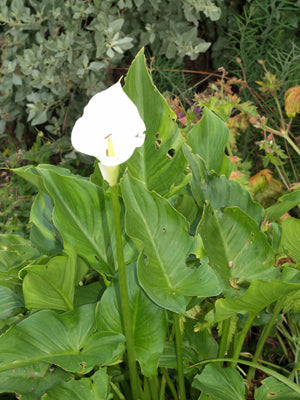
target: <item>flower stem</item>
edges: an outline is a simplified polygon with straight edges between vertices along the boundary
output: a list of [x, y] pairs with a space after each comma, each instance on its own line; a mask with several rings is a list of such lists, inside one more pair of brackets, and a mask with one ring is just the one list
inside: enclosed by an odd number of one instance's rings
[[179, 388], [180, 400], [186, 400], [185, 388], [184, 377], [183, 363], [182, 344], [182, 337], [181, 333], [179, 320], [180, 316], [178, 314], [174, 313], [173, 314], [174, 323], [175, 337], [176, 348], [177, 368], [178, 384]]
[[126, 277], [124, 257], [123, 250], [121, 228], [119, 207], [118, 198], [118, 189], [117, 185], [111, 186], [111, 194], [113, 209], [114, 224], [116, 240], [117, 258], [119, 279], [119, 283], [121, 302], [122, 315], [126, 340], [128, 365], [133, 400], [139, 400], [141, 399], [139, 387], [139, 383], [136, 364], [136, 358], [132, 326], [131, 310], [130, 309], [128, 291]]
[[[267, 325], [263, 328], [262, 332], [258, 341], [255, 353], [252, 360], [253, 363], [257, 363], [257, 362], [262, 351], [264, 345], [275, 323], [275, 321], [282, 308], [284, 301], [283, 297], [281, 300], [277, 301], [271, 318]], [[255, 372], [256, 368], [255, 367], [251, 367], [248, 372], [247, 377], [247, 382], [251, 382], [254, 377]]]

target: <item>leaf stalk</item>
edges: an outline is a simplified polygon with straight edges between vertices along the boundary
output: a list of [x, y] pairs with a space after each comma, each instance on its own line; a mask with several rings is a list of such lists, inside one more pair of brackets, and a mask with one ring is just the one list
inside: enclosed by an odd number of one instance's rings
[[[236, 344], [234, 349], [233, 358], [234, 359], [238, 360], [239, 356], [243, 346], [246, 336], [248, 332], [251, 327], [253, 321], [256, 316], [256, 313], [252, 312], [250, 312], [247, 319], [239, 336]], [[234, 362], [232, 365], [233, 368], [236, 368], [237, 364], [237, 362]]]
[[179, 320], [180, 318], [179, 314], [173, 313], [174, 326], [175, 334], [176, 354], [177, 362], [177, 373], [179, 392], [180, 396], [180, 400], [186, 400], [185, 388], [184, 377], [183, 358], [182, 349], [182, 337]]
[[[258, 341], [255, 353], [253, 357], [252, 362], [256, 364], [262, 351], [264, 345], [275, 323], [277, 317], [281, 310], [283, 306], [284, 300], [284, 298], [279, 299], [276, 304], [271, 318], [267, 325], [263, 328], [262, 332]], [[254, 377], [256, 368], [254, 367], [250, 367], [250, 368], [247, 375], [247, 382], [251, 382]]]

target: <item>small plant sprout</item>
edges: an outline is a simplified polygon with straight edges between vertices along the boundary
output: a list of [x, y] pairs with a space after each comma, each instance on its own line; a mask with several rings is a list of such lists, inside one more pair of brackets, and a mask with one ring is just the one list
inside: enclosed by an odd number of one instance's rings
[[146, 130], [145, 125], [138, 112], [136, 107], [123, 90], [120, 81], [109, 88], [93, 96], [85, 108], [82, 116], [78, 119], [73, 128], [71, 138], [73, 147], [77, 150], [88, 155], [96, 157], [99, 161], [99, 165], [103, 178], [112, 186], [117, 183], [119, 169], [119, 165], [128, 160], [131, 156], [136, 148], [142, 146], [145, 138], [144, 131]]

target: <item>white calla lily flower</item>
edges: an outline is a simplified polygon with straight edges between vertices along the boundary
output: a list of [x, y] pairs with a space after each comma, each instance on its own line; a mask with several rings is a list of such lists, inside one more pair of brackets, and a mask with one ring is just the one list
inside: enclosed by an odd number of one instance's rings
[[120, 81], [109, 88], [93, 96], [84, 109], [82, 117], [78, 119], [73, 128], [71, 136], [72, 145], [78, 151], [97, 158], [99, 161], [99, 166], [104, 179], [112, 186], [117, 183], [119, 165], [128, 160], [131, 156], [136, 148], [143, 145], [145, 137], [144, 132], [146, 129], [145, 125], [139, 114], [135, 105], [124, 92], [120, 83]]

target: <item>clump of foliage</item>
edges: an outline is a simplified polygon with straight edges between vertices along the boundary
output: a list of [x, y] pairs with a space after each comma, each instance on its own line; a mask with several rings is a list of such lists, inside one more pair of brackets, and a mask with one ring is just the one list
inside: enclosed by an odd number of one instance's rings
[[[245, 4], [238, 1], [231, 2], [232, 8], [227, 1], [220, 3], [222, 14], [221, 18], [213, 30], [215, 35], [209, 38], [214, 41], [212, 48], [212, 57], [215, 68], [224, 67], [231, 75], [236, 76], [243, 80], [247, 90], [243, 90], [240, 94], [242, 101], [251, 101], [258, 109], [259, 114], [268, 118], [268, 123], [271, 128], [277, 130], [289, 128], [291, 133], [299, 131], [299, 117], [293, 118], [291, 125], [287, 119], [284, 127], [281, 113], [284, 109], [284, 95], [289, 89], [298, 85], [298, 73], [300, 57], [300, 44], [298, 32], [299, 28], [299, 21], [297, 17], [298, 2], [286, 0], [272, 1], [265, 0], [261, 1], [256, 0]], [[287, 150], [286, 143], [277, 136], [276, 143], [272, 138], [274, 147], [269, 155], [277, 163], [284, 165], [285, 160], [278, 161], [278, 153], [288, 158], [289, 167], [283, 166], [287, 174], [281, 172], [281, 180], [286, 182], [284, 187], [289, 187], [289, 180], [293, 181], [300, 172], [297, 153], [292, 149]], [[259, 157], [253, 145], [257, 141], [261, 140], [257, 134], [257, 130], [249, 129], [240, 141], [242, 158], [246, 158], [250, 152], [255, 163]], [[262, 87], [259, 82], [265, 71], [264, 82], [269, 81], [267, 86]], [[264, 140], [261, 147], [267, 148]], [[264, 161], [264, 167], [268, 156], [267, 152]], [[276, 93], [270, 91], [270, 84]]]
[[0, 133], [9, 132], [20, 140], [27, 132], [27, 142], [33, 143], [32, 139], [28, 136], [33, 135], [32, 127], [41, 125], [52, 139], [68, 133], [88, 97], [107, 86], [107, 82], [111, 80], [111, 67], [118, 65], [127, 58], [129, 48], [134, 52], [143, 45], [149, 45], [153, 52], [180, 59], [187, 55], [193, 59], [201, 52], [206, 51], [210, 44], [198, 36], [199, 14], [216, 21], [220, 16], [220, 10], [212, 0], [187, 2], [163, 0], [143, 1], [121, 0], [117, 2], [93, 0], [56, 0], [50, 2], [46, 0], [14, 0], [1, 2], [0, 9], [1, 37], [0, 35], [1, 55], [0, 84]]
[[[246, 80], [230, 76], [223, 68], [219, 68], [219, 79], [212, 81], [204, 91], [195, 94], [192, 107], [184, 107], [185, 92], [180, 93], [180, 96], [168, 96], [167, 100], [172, 108], [176, 113], [184, 131], [188, 131], [201, 117], [201, 108], [207, 107], [219, 116], [228, 126], [230, 134], [230, 139], [226, 150], [231, 160], [235, 165], [231, 177], [237, 180], [252, 192], [257, 200], [266, 207], [274, 203], [280, 196], [284, 190], [290, 192], [298, 186], [299, 166], [299, 157], [300, 151], [298, 146], [299, 136], [293, 134], [295, 118], [299, 112], [299, 86], [291, 87], [284, 96], [285, 111], [282, 110], [278, 96], [278, 91], [281, 82], [265, 68], [264, 63], [260, 62], [266, 70], [262, 80], [257, 82], [261, 87], [261, 94], [252, 89]], [[251, 101], [243, 101], [241, 96], [244, 91], [249, 91], [254, 96], [259, 107], [256, 107]], [[267, 105], [265, 100], [268, 96], [273, 98], [277, 107], [276, 111]], [[255, 142], [249, 142], [249, 138], [255, 133]], [[276, 178], [272, 177], [275, 171]]]
[[267, 60], [272, 66], [274, 74], [278, 76], [284, 84], [281, 88], [280, 98], [290, 86], [294, 86], [298, 78], [297, 72], [300, 55], [300, 43], [298, 34], [299, 22], [297, 15], [298, 6], [297, 2], [286, 0], [254, 0], [245, 4], [238, 1], [227, 1], [219, 3], [223, 14], [215, 27], [214, 43], [212, 47], [212, 57], [216, 68], [222, 66], [236, 76], [242, 77], [240, 67], [235, 61], [238, 56], [244, 68], [244, 73], [251, 88], [261, 75], [261, 70], [256, 60]]
[[4, 149], [0, 156], [0, 228], [3, 233], [16, 233], [27, 238], [30, 231], [30, 224], [28, 220], [32, 201], [35, 192], [30, 184], [28, 184], [11, 172], [12, 169], [30, 163], [36, 164], [43, 163], [51, 163], [72, 168], [75, 160], [73, 159], [69, 141], [66, 137], [63, 137], [51, 142], [41, 131], [37, 131], [36, 141], [29, 150], [22, 149], [17, 139], [12, 141], [10, 136], [3, 134], [1, 137], [1, 148]]

